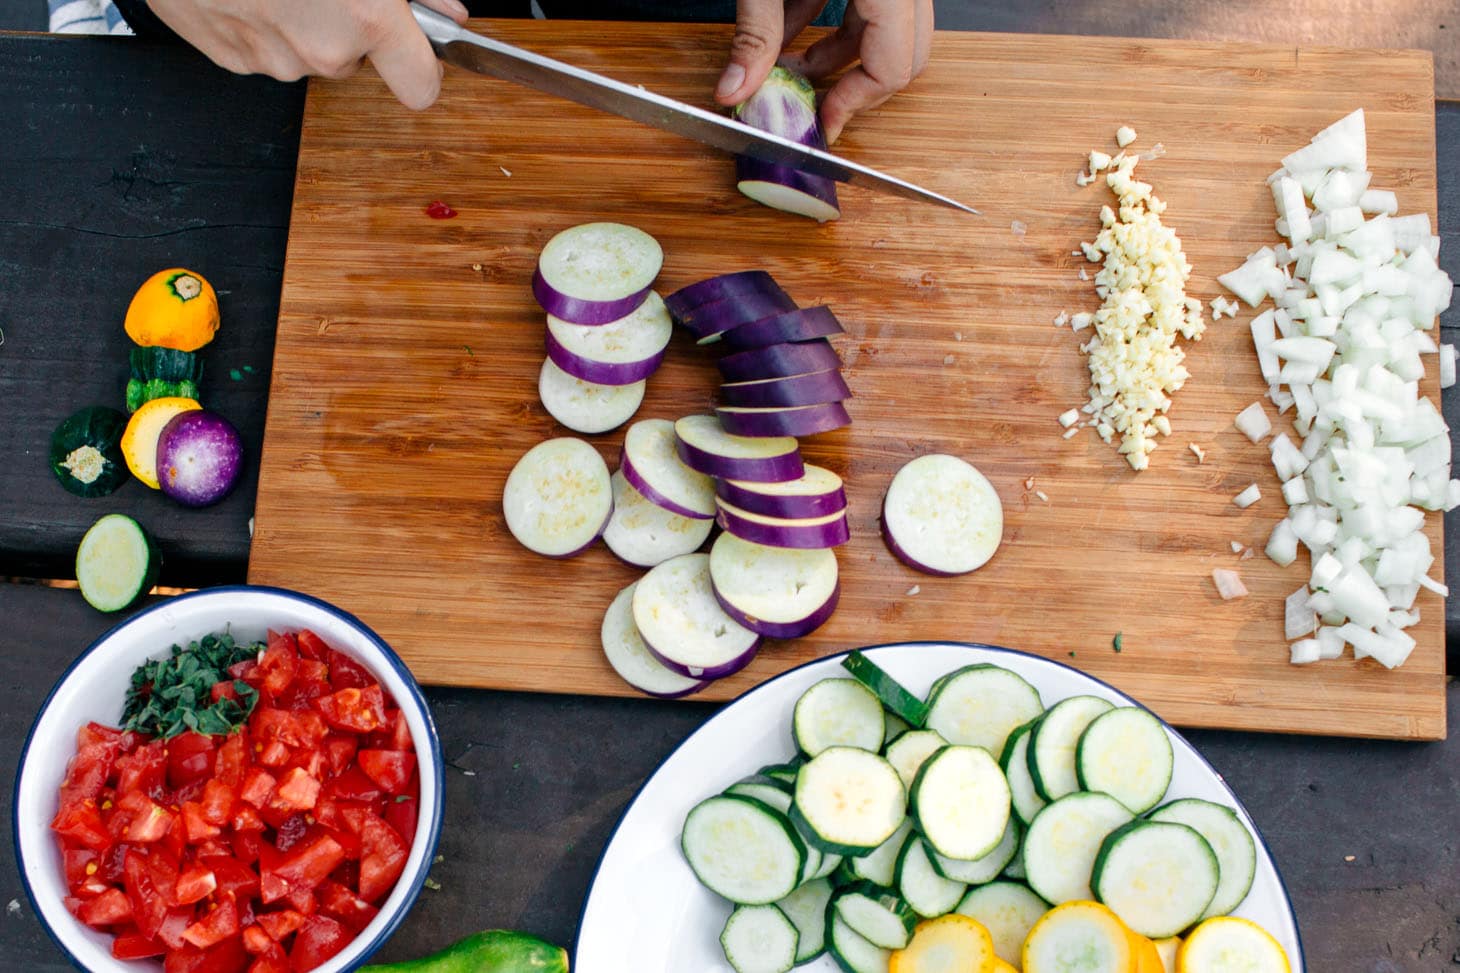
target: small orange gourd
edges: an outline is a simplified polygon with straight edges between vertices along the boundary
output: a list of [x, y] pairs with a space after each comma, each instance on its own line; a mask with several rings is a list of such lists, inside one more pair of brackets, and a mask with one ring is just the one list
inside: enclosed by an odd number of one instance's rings
[[129, 337], [139, 346], [157, 346], [187, 352], [195, 351], [211, 341], [219, 326], [219, 312], [216, 294], [210, 283], [198, 273], [182, 268], [171, 268], [155, 274], [140, 287], [129, 305], [124, 326]]

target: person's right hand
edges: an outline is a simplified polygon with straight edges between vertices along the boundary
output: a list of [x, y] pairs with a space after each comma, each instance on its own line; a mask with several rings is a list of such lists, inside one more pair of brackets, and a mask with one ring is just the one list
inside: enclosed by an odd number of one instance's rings
[[[404, 106], [418, 111], [431, 105], [438, 97], [443, 68], [403, 0], [149, 0], [152, 11], [175, 32], [223, 68], [241, 74], [263, 74], [288, 82], [310, 74], [339, 79], [351, 75], [366, 57]], [[461, 23], [469, 14], [459, 0], [423, 0], [427, 5]]]

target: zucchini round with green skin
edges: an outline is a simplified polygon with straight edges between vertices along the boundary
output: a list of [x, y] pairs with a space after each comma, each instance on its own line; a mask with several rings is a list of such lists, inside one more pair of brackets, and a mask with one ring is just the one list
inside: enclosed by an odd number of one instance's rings
[[783, 814], [789, 814], [793, 798], [790, 793], [771, 784], [749, 780], [743, 780], [729, 786], [723, 793], [727, 795], [736, 795], [751, 798], [769, 806]]
[[917, 913], [890, 889], [863, 882], [838, 890], [832, 900], [831, 907], [847, 925], [872, 944], [887, 949], [900, 949], [906, 946], [917, 920]]
[[733, 911], [722, 930], [720, 942], [726, 958], [737, 973], [787, 973], [796, 965], [800, 930], [775, 904], [754, 906], [740, 906]]
[[792, 818], [801, 833], [824, 852], [854, 856], [875, 849], [899, 828], [907, 814], [906, 790], [896, 772], [886, 760], [874, 752], [847, 746], [833, 746], [819, 752], [801, 769], [797, 779]]
[[797, 965], [805, 963], [821, 955], [825, 951], [826, 919], [830, 900], [834, 890], [831, 881], [824, 877], [805, 882], [789, 895], [775, 904], [796, 927], [799, 935], [795, 961]]
[[795, 705], [792, 716], [792, 733], [797, 747], [810, 758], [831, 747], [855, 747], [875, 754], [880, 750], [884, 734], [884, 716], [881, 704], [872, 692], [857, 680], [832, 677], [819, 681], [802, 694]]
[[876, 946], [850, 928], [833, 909], [827, 912], [827, 948], [837, 965], [846, 973], [887, 973], [891, 951]]
[[1129, 811], [1111, 796], [1099, 793], [1079, 792], [1054, 801], [1037, 815], [1025, 835], [1022, 858], [1030, 887], [1042, 897], [1055, 905], [1076, 900], [1090, 900], [1093, 896], [1090, 885], [1094, 863], [1107, 836], [1133, 819]]
[[1008, 785], [997, 763], [987, 750], [977, 747], [950, 745], [931, 756], [920, 768], [910, 793], [910, 809], [918, 829], [933, 850], [950, 858], [973, 861], [985, 856], [998, 845], [1006, 830], [1010, 816], [1010, 797]]
[[1182, 824], [1136, 820], [1107, 835], [1095, 860], [1090, 884], [1098, 900], [1111, 908], [1131, 930], [1152, 939], [1175, 935], [1197, 922], [1204, 913], [1218, 887], [1219, 867], [1216, 855], [1197, 831]]
[[129, 354], [130, 373], [125, 392], [127, 413], [135, 412], [142, 404], [155, 398], [172, 397], [199, 399], [203, 368], [202, 360], [196, 353], [158, 346], [134, 347]]
[[746, 905], [770, 904], [790, 894], [799, 885], [806, 852], [802, 841], [785, 816], [756, 800], [734, 795], [716, 795], [695, 806], [687, 816], [681, 838], [681, 848], [689, 865], [703, 885], [729, 901]]
[[1011, 816], [1003, 836], [995, 847], [981, 858], [970, 861], [949, 858], [936, 852], [932, 853], [932, 865], [944, 877], [972, 886], [986, 883], [996, 879], [1018, 853], [1022, 837], [1023, 829], [1017, 819]]
[[902, 850], [912, 833], [912, 821], [906, 818], [893, 834], [874, 850], [864, 855], [847, 859], [849, 871], [858, 878], [883, 887], [893, 887], [896, 882], [896, 866]]
[[901, 734], [885, 748], [885, 756], [898, 772], [905, 785], [911, 790], [921, 767], [933, 754], [947, 746], [947, 742], [934, 730], [910, 730]]
[[528, 934], [501, 930], [489, 930], [469, 936], [434, 954], [415, 960], [361, 967], [358, 973], [483, 973], [569, 973], [569, 959], [565, 950]]
[[948, 879], [938, 873], [933, 866], [930, 850], [922, 839], [914, 835], [905, 844], [899, 856], [896, 869], [896, 887], [902, 898], [920, 915], [926, 918], [933, 918], [953, 911], [966, 892], [967, 886], [963, 883]]
[[1085, 730], [1095, 718], [1115, 708], [1108, 700], [1092, 696], [1073, 696], [1060, 701], [1040, 718], [1032, 728], [1027, 758], [1028, 767], [1037, 792], [1049, 802], [1080, 790], [1076, 767], [1076, 753], [1079, 741]]
[[1220, 879], [1216, 893], [1201, 918], [1205, 919], [1227, 914], [1236, 909], [1247, 896], [1256, 873], [1256, 846], [1251, 832], [1234, 811], [1227, 807], [1200, 799], [1190, 798], [1171, 802], [1150, 813], [1148, 820], [1184, 824], [1200, 833], [1216, 855], [1219, 866]]
[[886, 708], [914, 727], [921, 727], [927, 718], [928, 708], [926, 704], [859, 651], [854, 650], [842, 661], [842, 666], [856, 678], [873, 690]]
[[115, 612], [128, 608], [142, 598], [155, 584], [160, 571], [161, 555], [154, 542], [134, 519], [122, 514], [109, 514], [96, 521], [84, 536], [78, 548], [75, 568], [79, 588], [86, 601], [100, 612]]
[[128, 421], [119, 411], [103, 406], [83, 408], [66, 419], [52, 432], [49, 457], [52, 471], [66, 491], [81, 497], [92, 498], [108, 495], [124, 484], [129, 476], [120, 443]]
[[799, 755], [790, 762], [764, 765], [757, 772], [758, 776], [770, 778], [782, 785], [789, 791], [794, 790], [795, 780], [800, 767], [804, 760]]
[[1020, 882], [996, 881], [969, 890], [954, 911], [979, 921], [989, 932], [993, 940], [996, 955], [1005, 962], [1017, 966], [1021, 961], [1022, 946], [1030, 930], [1049, 909], [1049, 904]]
[[1233, 917], [1215, 917], [1203, 921], [1183, 941], [1177, 953], [1176, 969], [1182, 973], [1290, 973], [1290, 962], [1283, 948], [1266, 930], [1249, 920]]
[[1116, 708], [1099, 716], [1091, 722], [1079, 739], [1076, 752], [1076, 771], [1080, 789], [1105, 792], [1119, 800], [1134, 814], [1140, 815], [1156, 806], [1165, 794], [1172, 776], [1174, 757], [1169, 735], [1159, 720], [1148, 711], [1134, 706]]
[[894, 713], [884, 712], [885, 730], [883, 744], [884, 748], [904, 733], [911, 729], [908, 724]]
[[1008, 739], [1000, 759], [1000, 764], [1010, 788], [1012, 809], [1021, 822], [1027, 826], [1047, 803], [1035, 789], [1029, 769], [1027, 753], [1033, 722], [1020, 726]]
[[986, 663], [964, 667], [942, 677], [933, 684], [928, 696], [928, 717], [923, 726], [937, 731], [952, 744], [984, 747], [990, 754], [1001, 754], [1008, 737], [1015, 729], [1039, 716], [1044, 708], [1038, 691], [1019, 675], [1001, 667]]

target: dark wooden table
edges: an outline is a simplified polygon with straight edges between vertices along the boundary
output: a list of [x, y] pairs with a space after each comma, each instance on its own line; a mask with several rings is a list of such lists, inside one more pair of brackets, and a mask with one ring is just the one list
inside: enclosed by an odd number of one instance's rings
[[[106, 501], [80, 501], [56, 489], [45, 466], [46, 441], [54, 424], [79, 403], [116, 401], [126, 372], [122, 314], [135, 284], [160, 267], [185, 263], [221, 287], [225, 326], [208, 352], [211, 403], [238, 423], [255, 457], [261, 441], [303, 89], [225, 75], [190, 53], [122, 40], [0, 36], [0, 371], [0, 577], [66, 578], [80, 534], [104, 510], [136, 515], [158, 536], [167, 556], [167, 583], [190, 587], [243, 578], [255, 482], [249, 481], [218, 508], [183, 512], [133, 483]], [[570, 944], [595, 863], [626, 801], [663, 756], [712, 712], [704, 705], [429, 690], [450, 769], [439, 891], [427, 891], [382, 957], [417, 955], [479, 927], [515, 926]], [[1203, 732], [1188, 734], [1245, 800], [1272, 847], [1295, 902], [1312, 971], [1440, 971], [1460, 966], [1460, 741], [1421, 745]], [[52, 681], [85, 645], [117, 620], [96, 614], [70, 589], [0, 582], [0, 777], [13, 778], [20, 742]], [[67, 968], [25, 903], [9, 842], [0, 843], [0, 902], [15, 902], [0, 918], [0, 968], [41, 971]], [[1460, 278], [1460, 103], [1438, 103], [1442, 264]], [[949, 26], [1066, 30], [1091, 4], [1045, 5], [946, 4]], [[1296, 41], [1308, 36], [1247, 15], [1245, 35]], [[1460, 533], [1447, 517], [1447, 576], [1460, 578]], [[1460, 630], [1459, 604], [1448, 609], [1452, 671]], [[9, 820], [11, 788], [0, 788], [0, 816]], [[1449, 341], [1460, 320], [1453, 310], [1443, 321]], [[1182, 32], [1168, 23], [1141, 33]], [[1457, 396], [1445, 397], [1453, 428]], [[1460, 691], [1450, 684], [1450, 707], [1460, 706]], [[1352, 34], [1323, 40], [1363, 42]]]

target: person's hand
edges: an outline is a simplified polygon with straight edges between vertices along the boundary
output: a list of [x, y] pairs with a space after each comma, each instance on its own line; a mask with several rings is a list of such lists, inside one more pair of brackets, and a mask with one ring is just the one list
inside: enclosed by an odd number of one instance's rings
[[[827, 143], [835, 142], [846, 124], [856, 112], [880, 105], [915, 78], [927, 64], [933, 33], [933, 0], [850, 0], [842, 26], [835, 32], [812, 44], [802, 55], [784, 58], [784, 65], [814, 80], [825, 78], [855, 62], [861, 61], [833, 85], [821, 101], [820, 114]], [[732, 41], [730, 59], [716, 89], [716, 100], [727, 105], [738, 104], [760, 87], [786, 46], [810, 23], [825, 4], [824, 0], [738, 0], [736, 33]]]
[[[438, 96], [443, 69], [404, 0], [149, 0], [152, 11], [173, 30], [223, 68], [241, 74], [260, 73], [288, 82], [312, 74], [337, 79], [350, 76], [367, 57], [396, 97], [408, 108], [419, 110], [432, 105]], [[469, 13], [459, 0], [423, 0], [429, 7], [462, 23]]]

